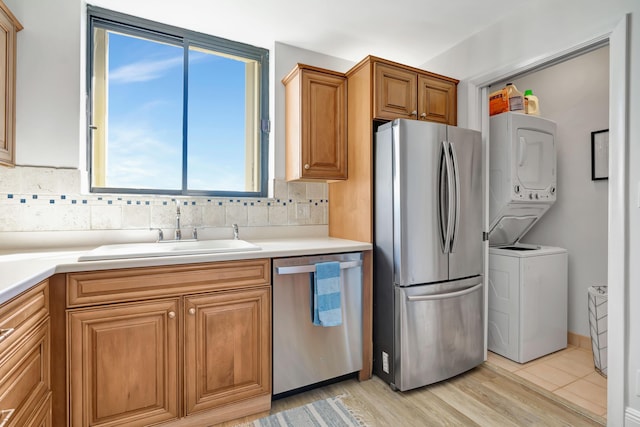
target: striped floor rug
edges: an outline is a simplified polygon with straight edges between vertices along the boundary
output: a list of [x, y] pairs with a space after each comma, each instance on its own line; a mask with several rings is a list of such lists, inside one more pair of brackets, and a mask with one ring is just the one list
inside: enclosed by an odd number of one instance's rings
[[271, 415], [267, 417], [256, 420], [252, 423], [247, 424], [248, 426], [259, 427], [362, 427], [367, 425], [361, 418], [346, 406], [342, 401], [341, 396], [330, 398], [313, 402], [300, 407], [294, 408]]

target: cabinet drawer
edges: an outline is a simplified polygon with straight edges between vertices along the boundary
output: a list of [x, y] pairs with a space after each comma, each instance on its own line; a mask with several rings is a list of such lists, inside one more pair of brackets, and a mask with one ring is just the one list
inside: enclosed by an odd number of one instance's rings
[[37, 329], [27, 336], [25, 340], [4, 358], [0, 362], [0, 416], [0, 420], [7, 420], [2, 425], [6, 427], [15, 426], [24, 426], [50, 391], [50, 375], [49, 352], [50, 341], [49, 328], [49, 322], [45, 321]]
[[105, 303], [110, 303], [184, 294], [258, 286], [270, 283], [270, 259], [249, 260], [157, 267], [112, 270], [81, 273], [72, 273], [67, 275], [67, 306], [74, 307]]
[[32, 418], [26, 425], [28, 427], [52, 427], [52, 396], [50, 392], [45, 400], [42, 404]]
[[0, 359], [4, 358], [5, 354], [11, 347], [15, 343], [25, 336], [31, 328], [36, 325], [49, 314], [49, 295], [48, 280], [45, 280], [31, 289], [0, 306]]

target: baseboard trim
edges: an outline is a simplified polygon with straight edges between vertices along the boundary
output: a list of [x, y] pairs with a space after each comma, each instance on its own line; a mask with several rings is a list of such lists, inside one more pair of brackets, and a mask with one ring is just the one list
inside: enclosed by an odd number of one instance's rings
[[625, 427], [640, 427], [640, 411], [636, 410], [637, 409], [627, 407], [625, 410]]
[[567, 340], [568, 344], [579, 348], [583, 348], [591, 351], [591, 337], [582, 335], [571, 332], [568, 332]]

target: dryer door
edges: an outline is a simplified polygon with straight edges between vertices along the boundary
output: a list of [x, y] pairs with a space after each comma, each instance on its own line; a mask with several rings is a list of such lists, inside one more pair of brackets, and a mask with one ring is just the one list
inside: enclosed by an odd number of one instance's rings
[[540, 130], [534, 130], [520, 127], [517, 131], [516, 142], [516, 150], [514, 150], [516, 167], [514, 171], [524, 193], [531, 191], [537, 193], [542, 190], [546, 190], [556, 186], [556, 151], [554, 135]]

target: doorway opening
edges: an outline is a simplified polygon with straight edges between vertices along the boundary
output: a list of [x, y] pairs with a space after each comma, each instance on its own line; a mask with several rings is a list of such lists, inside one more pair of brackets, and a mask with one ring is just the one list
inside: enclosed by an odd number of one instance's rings
[[[599, 417], [605, 417], [607, 412], [607, 380], [595, 371], [592, 358], [587, 300], [588, 288], [594, 285], [607, 285], [608, 204], [608, 181], [591, 179], [591, 133], [609, 128], [609, 42], [604, 41], [544, 65], [492, 83], [487, 88], [489, 93], [504, 87], [507, 82], [513, 83], [520, 91], [531, 90], [539, 97], [540, 116], [558, 124], [555, 141], [557, 160], [556, 173], [558, 193], [557, 200], [523, 238], [520, 243], [567, 249], [571, 261], [568, 265], [568, 300], [568, 349], [522, 365], [507, 365], [516, 374], [586, 411]], [[537, 329], [538, 320], [525, 318], [520, 321], [534, 323], [522, 327]], [[530, 306], [543, 303], [541, 301], [522, 301]], [[552, 309], [552, 301], [540, 308]], [[500, 363], [499, 359], [491, 355], [489, 360]], [[546, 317], [560, 315], [549, 312]]]
[[[591, 40], [578, 46], [570, 46], [567, 50], [560, 52], [552, 52], [527, 62], [517, 64], [470, 79], [467, 83], [468, 120], [466, 126], [483, 130], [484, 152], [488, 153], [486, 143], [488, 139], [489, 119], [487, 98], [490, 85], [511, 76], [516, 76], [566, 57], [577, 52], [576, 56], [592, 46], [600, 46], [608, 43], [610, 48], [609, 75], [609, 157], [608, 239], [607, 262], [608, 266], [607, 281], [609, 285], [608, 304], [616, 309], [609, 312], [608, 319], [609, 329], [607, 403], [607, 420], [610, 425], [623, 425], [625, 418], [625, 396], [630, 374], [626, 371], [627, 357], [625, 350], [625, 342], [629, 327], [626, 322], [629, 312], [629, 305], [625, 298], [628, 286], [628, 216], [627, 207], [628, 185], [628, 169], [626, 160], [628, 151], [629, 63], [629, 16], [625, 15], [605, 33], [594, 36]], [[485, 223], [488, 228], [488, 205], [485, 211]], [[486, 179], [485, 190], [489, 189]], [[489, 161], [485, 153], [485, 162]]]

